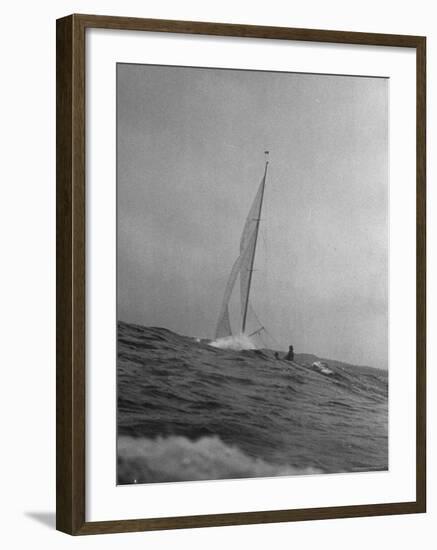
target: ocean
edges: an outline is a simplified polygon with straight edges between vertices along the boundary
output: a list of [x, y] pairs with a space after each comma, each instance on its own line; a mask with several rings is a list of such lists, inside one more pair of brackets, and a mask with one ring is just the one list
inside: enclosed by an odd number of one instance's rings
[[296, 354], [293, 363], [284, 359], [284, 351], [277, 360], [272, 349], [223, 349], [212, 346], [210, 342], [177, 334], [165, 328], [148, 327], [118, 322], [117, 394], [117, 476], [119, 484], [221, 479], [290, 475], [378, 471], [388, 470], [388, 371], [329, 360], [323, 360], [311, 354]]

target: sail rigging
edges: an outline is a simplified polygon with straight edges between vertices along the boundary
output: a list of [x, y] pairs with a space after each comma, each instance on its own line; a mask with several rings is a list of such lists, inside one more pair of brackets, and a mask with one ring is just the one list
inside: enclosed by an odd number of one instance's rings
[[[232, 329], [230, 321], [229, 307], [229, 303], [238, 275], [240, 279], [241, 323], [241, 332], [244, 333], [246, 329], [247, 318], [251, 286], [254, 263], [262, 209], [268, 166], [269, 162], [266, 159], [263, 177], [259, 186], [245, 222], [240, 241], [240, 254], [235, 261], [232, 267], [225, 290], [216, 331], [216, 338], [226, 337], [232, 335]], [[264, 154], [268, 155], [267, 150]]]

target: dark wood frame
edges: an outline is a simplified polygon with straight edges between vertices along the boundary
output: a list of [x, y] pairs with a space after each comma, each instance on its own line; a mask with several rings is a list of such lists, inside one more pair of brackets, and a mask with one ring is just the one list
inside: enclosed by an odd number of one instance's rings
[[[144, 19], [88, 15], [71, 15], [57, 21], [57, 151], [57, 201], [57, 403], [56, 412], [57, 530], [74, 535], [262, 523], [426, 512], [426, 248], [426, 37], [412, 36], [211, 23]], [[411, 502], [252, 512], [95, 522], [86, 522], [85, 516], [85, 285], [85, 32], [87, 28], [98, 28], [308, 41], [412, 48], [416, 50], [417, 114], [417, 266], [417, 383], [416, 500]]]

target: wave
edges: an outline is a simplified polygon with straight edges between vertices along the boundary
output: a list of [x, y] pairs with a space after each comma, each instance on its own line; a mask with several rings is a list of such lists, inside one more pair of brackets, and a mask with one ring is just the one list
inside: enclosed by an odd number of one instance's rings
[[278, 465], [270, 463], [258, 458], [253, 458], [244, 453], [238, 447], [228, 445], [216, 436], [203, 437], [194, 441], [182, 436], [159, 437], [155, 439], [121, 436], [118, 440], [118, 483], [123, 484], [180, 481], [266, 477], [289, 475], [306, 475], [323, 473], [322, 470], [311, 467], [305, 468], [298, 468], [287, 465]]
[[136, 440], [120, 440], [120, 483], [201, 479], [255, 477], [307, 473], [306, 467], [320, 468], [326, 473], [386, 470], [388, 458], [388, 379], [386, 371], [350, 365], [308, 354], [296, 354], [294, 362], [284, 360], [284, 353], [269, 349], [257, 349], [247, 337], [221, 338], [214, 341], [180, 335], [162, 327], [143, 327], [120, 322], [118, 329], [117, 389], [118, 393], [117, 424], [119, 436]]
[[210, 346], [221, 349], [226, 349], [238, 351], [245, 350], [252, 350], [257, 349], [253, 342], [251, 340], [249, 336], [242, 334], [237, 335], [219, 338], [213, 341], [209, 342]]

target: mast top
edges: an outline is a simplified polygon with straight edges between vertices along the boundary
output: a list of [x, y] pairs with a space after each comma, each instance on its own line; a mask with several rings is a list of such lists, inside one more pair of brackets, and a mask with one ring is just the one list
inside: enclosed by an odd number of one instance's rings
[[269, 151], [267, 150], [264, 151], [266, 165], [267, 164], [269, 163]]

